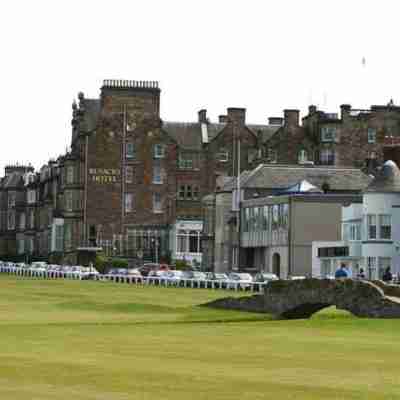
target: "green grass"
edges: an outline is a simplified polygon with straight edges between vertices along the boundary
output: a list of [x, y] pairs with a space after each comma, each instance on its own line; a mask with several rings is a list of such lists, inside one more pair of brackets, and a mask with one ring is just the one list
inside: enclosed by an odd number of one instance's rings
[[228, 294], [221, 291], [144, 287], [98, 282], [32, 280], [0, 276], [0, 399], [20, 400], [99, 399], [104, 400], [141, 399], [297, 399], [400, 399], [400, 320], [357, 319], [344, 312], [329, 309], [318, 314], [310, 320], [276, 321], [265, 315], [210, 309], [195, 306]]

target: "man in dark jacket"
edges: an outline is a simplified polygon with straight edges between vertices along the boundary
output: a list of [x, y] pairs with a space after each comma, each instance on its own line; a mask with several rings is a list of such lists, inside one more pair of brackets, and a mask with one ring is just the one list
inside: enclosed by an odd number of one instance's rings
[[383, 273], [382, 280], [386, 282], [391, 282], [393, 278], [391, 271], [390, 272], [390, 267], [387, 267], [384, 274]]

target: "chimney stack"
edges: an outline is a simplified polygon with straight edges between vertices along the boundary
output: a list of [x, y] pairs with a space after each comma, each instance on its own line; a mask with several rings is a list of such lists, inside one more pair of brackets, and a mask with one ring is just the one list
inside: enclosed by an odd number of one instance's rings
[[309, 109], [309, 115], [311, 115], [317, 112], [317, 106], [313, 105], [309, 105], [308, 111]]
[[343, 104], [340, 106], [341, 112], [341, 119], [343, 120], [347, 118], [350, 114], [351, 109], [351, 105], [347, 104]]
[[235, 122], [239, 124], [240, 125], [245, 125], [246, 109], [244, 108], [234, 108], [232, 107], [227, 109], [227, 117], [229, 122]]
[[220, 124], [226, 124], [228, 121], [227, 115], [219, 115], [218, 120]]
[[296, 127], [300, 126], [299, 125], [299, 110], [295, 109], [285, 109], [284, 112], [284, 122], [285, 126]]
[[201, 109], [198, 113], [198, 122], [201, 123], [207, 123], [207, 110], [205, 109]]

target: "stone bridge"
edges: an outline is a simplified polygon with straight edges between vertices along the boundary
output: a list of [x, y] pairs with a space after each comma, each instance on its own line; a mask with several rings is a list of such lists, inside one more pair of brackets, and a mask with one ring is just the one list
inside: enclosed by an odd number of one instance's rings
[[305, 279], [303, 280], [287, 280], [273, 281], [266, 286], [264, 294], [237, 298], [230, 297], [221, 299], [205, 304], [205, 306], [216, 308], [232, 309], [253, 312], [267, 313], [283, 319], [304, 319], [326, 307], [335, 306], [339, 309], [346, 310], [358, 317], [379, 318], [400, 318], [400, 286], [394, 285], [387, 285], [380, 281], [367, 281], [348, 279], [341, 280], [315, 279]]

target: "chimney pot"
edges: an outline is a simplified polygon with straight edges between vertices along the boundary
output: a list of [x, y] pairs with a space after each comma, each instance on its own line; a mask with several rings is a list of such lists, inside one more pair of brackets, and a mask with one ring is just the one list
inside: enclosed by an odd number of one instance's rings
[[207, 123], [207, 110], [205, 109], [201, 109], [198, 113], [198, 122], [201, 123]]

